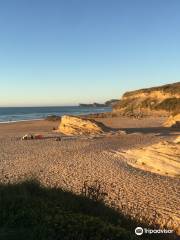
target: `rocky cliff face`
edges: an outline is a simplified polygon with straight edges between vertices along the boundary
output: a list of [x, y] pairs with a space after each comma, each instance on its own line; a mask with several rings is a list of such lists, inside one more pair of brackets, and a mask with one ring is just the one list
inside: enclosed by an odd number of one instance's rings
[[172, 115], [168, 118], [164, 124], [165, 127], [172, 127], [180, 129], [180, 112], [179, 114], [173, 115]]
[[177, 82], [177, 83], [165, 85], [158, 87], [137, 90], [135, 91], [127, 92], [123, 95], [122, 99], [113, 106], [113, 112], [117, 112], [122, 114], [125, 115], [155, 115], [168, 116], [173, 113], [179, 113], [180, 111], [180, 82]]

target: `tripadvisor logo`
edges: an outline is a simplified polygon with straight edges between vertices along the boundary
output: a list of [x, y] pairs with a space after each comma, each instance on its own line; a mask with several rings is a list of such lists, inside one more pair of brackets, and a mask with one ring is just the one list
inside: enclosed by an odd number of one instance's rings
[[141, 227], [136, 227], [135, 230], [135, 234], [138, 235], [142, 235], [143, 233], [146, 234], [172, 234], [173, 232], [173, 230], [167, 229], [150, 229], [144, 228], [144, 229]]
[[135, 232], [136, 235], [142, 235], [143, 233], [143, 228], [139, 227], [136, 227]]

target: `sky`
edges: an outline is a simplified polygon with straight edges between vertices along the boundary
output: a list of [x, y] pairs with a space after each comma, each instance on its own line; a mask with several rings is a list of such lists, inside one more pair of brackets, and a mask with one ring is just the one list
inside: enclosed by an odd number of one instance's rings
[[110, 99], [119, 98], [126, 91], [165, 84], [180, 81], [180, 0], [175, 0], [0, 0], [0, 106], [51, 106], [74, 105], [80, 103], [103, 102]]

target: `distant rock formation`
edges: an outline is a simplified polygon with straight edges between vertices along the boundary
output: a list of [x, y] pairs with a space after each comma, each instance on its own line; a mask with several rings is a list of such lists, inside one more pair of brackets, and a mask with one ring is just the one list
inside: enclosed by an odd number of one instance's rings
[[59, 126], [58, 131], [66, 135], [91, 135], [100, 134], [106, 132], [108, 132], [110, 129], [103, 124], [94, 120], [90, 119], [86, 119], [78, 117], [73, 116], [69, 116], [65, 115], [66, 116], [62, 116], [61, 121]]
[[117, 102], [113, 107], [113, 112], [117, 113], [117, 112], [122, 114], [123, 115], [131, 116], [138, 115], [136, 116], [147, 115], [168, 116], [173, 113], [179, 113], [180, 111], [180, 82], [177, 82], [177, 83], [165, 85], [159, 87], [155, 87], [128, 92], [127, 92], [123, 95], [122, 99]]
[[173, 115], [170, 116], [164, 124], [165, 127], [170, 127], [179, 128], [180, 130], [180, 112], [179, 114]]
[[46, 117], [45, 120], [50, 121], [57, 121], [61, 120], [61, 117], [56, 115], [50, 115]]
[[124, 152], [119, 155], [123, 155], [127, 160], [129, 164], [135, 167], [137, 167], [144, 170], [154, 172], [162, 175], [180, 177], [180, 146], [179, 141], [180, 143], [180, 137], [179, 137], [173, 142], [166, 141], [151, 145], [147, 147], [134, 149]]
[[80, 107], [108, 107], [104, 104], [97, 103], [94, 103], [90, 104], [79, 104]]
[[90, 104], [79, 104], [80, 107], [111, 107], [120, 100], [117, 99], [113, 99], [106, 101], [107, 102], [100, 104], [102, 103], [95, 103], [97, 102]]
[[117, 99], [112, 99], [105, 102], [106, 107], [107, 106], [113, 106], [120, 101]]

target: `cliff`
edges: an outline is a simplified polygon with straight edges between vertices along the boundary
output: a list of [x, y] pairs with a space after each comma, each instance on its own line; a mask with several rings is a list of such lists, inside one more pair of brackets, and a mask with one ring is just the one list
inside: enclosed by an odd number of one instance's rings
[[175, 115], [172, 115], [168, 118], [164, 124], [165, 127], [170, 127], [179, 128], [180, 130], [180, 113], [179, 113]]
[[176, 82], [178, 83], [169, 84], [157, 87], [155, 87], [128, 92], [125, 93], [122, 97], [122, 99], [117, 102], [113, 107], [113, 112], [117, 112], [123, 115], [155, 115], [168, 116], [173, 113], [179, 113], [180, 111], [180, 82]]

